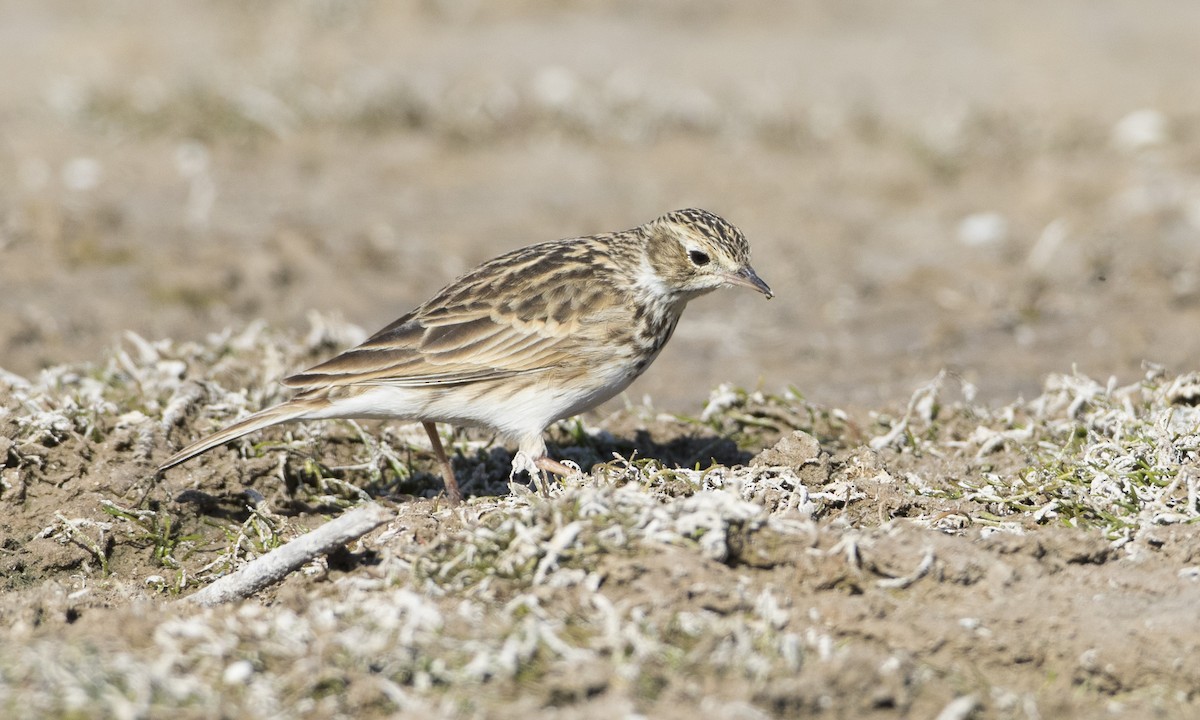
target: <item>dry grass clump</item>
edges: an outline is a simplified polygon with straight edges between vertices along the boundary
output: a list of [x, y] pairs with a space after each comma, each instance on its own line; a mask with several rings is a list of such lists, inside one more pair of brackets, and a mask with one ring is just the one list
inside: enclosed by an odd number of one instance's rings
[[[198, 462], [188, 473], [154, 484], [148, 475], [167, 446], [281, 398], [272, 380], [353, 338], [354, 330], [316, 320], [309, 338], [293, 343], [258, 326], [192, 344], [149, 342], [132, 335], [99, 366], [50, 369], [32, 381], [6, 374], [0, 438], [10, 566], [5, 589], [18, 599], [3, 612], [10, 642], [0, 649], [0, 708], [9, 716], [93, 715], [139, 717], [169, 710], [203, 716], [382, 714], [406, 711], [462, 716], [576, 705], [649, 711], [704, 697], [713, 716], [733, 716], [749, 705], [782, 715], [828, 707], [830, 676], [870, 706], [936, 709], [949, 702], [979, 708], [979, 697], [928, 690], [979, 681], [939, 668], [931, 650], [898, 649], [836, 628], [839, 603], [860, 596], [879, 609], [923, 588], [969, 588], [1023, 545], [971, 545], [993, 536], [1017, 539], [1046, 525], [1100, 529], [1063, 554], [1072, 563], [1108, 563], [1149, 528], [1195, 522], [1200, 378], [1151, 371], [1135, 385], [1100, 384], [1077, 374], [1051, 376], [1037, 399], [983, 408], [944, 374], [916, 392], [905, 410], [859, 418], [808, 403], [794, 390], [775, 396], [720, 387], [699, 419], [653, 415], [633, 406], [597, 424], [571, 421], [555, 429], [560, 450], [588, 471], [540, 491], [508, 476], [510, 453], [491, 439], [467, 433], [453, 438], [471, 500], [457, 509], [438, 502], [432, 460], [405, 429], [334, 423], [279, 429]], [[304, 566], [262, 600], [205, 610], [166, 601], [222, 577], [365, 498], [396, 510], [383, 530]], [[941, 537], [969, 540], [948, 550]]]
[[944, 374], [915, 394], [906, 412], [900, 419], [880, 419], [888, 431], [870, 441], [873, 448], [907, 455], [930, 455], [957, 459], [979, 470], [969, 476], [951, 477], [925, 487], [925, 493], [985, 506], [973, 520], [1000, 523], [1059, 523], [1074, 527], [1100, 528], [1120, 547], [1146, 527], [1195, 522], [1200, 518], [1197, 490], [1197, 464], [1200, 445], [1200, 375], [1169, 376], [1159, 367], [1151, 367], [1140, 382], [1122, 386], [1111, 378], [1105, 385], [1078, 373], [1049, 375], [1040, 396], [993, 409], [966, 402], [941, 405], [950, 381]]

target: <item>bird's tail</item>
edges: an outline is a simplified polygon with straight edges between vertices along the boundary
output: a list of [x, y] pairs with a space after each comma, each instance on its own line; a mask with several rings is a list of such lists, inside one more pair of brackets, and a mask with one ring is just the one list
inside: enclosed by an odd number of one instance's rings
[[170, 457], [157, 469], [156, 474], [160, 474], [173, 467], [218, 446], [255, 431], [278, 424], [300, 419], [312, 408], [305, 403], [292, 401], [266, 409], [249, 416], [215, 433], [189, 445]]

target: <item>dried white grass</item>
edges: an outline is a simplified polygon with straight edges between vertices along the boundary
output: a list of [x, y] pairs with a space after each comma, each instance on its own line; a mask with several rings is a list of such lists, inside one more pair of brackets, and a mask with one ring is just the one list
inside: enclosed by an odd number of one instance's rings
[[[550, 486], [549, 496], [527, 492], [476, 498], [459, 509], [432, 509], [437, 519], [455, 520], [424, 546], [396, 528], [370, 541], [381, 563], [315, 586], [300, 610], [247, 603], [204, 611], [189, 607], [221, 589], [215, 584], [167, 616], [161, 608], [147, 649], [116, 636], [109, 647], [65, 644], [16, 626], [0, 658], [0, 688], [6, 708], [18, 703], [32, 716], [88, 712], [131, 717], [160, 714], [167, 708], [201, 708], [213, 715], [338, 715], [358, 711], [337, 683], [348, 682], [392, 712], [446, 714], [443, 697], [469, 697], [482, 684], [552, 673], [552, 668], [595, 665], [612, 671], [612, 683], [631, 683], [665, 662], [678, 669], [770, 682], [793, 676], [807, 663], [836, 663], [844, 649], [813, 616], [790, 606], [785, 594], [740, 583], [722, 590], [742, 597], [735, 611], [720, 613], [683, 603], [634, 602], [613, 592], [603, 566], [608, 558], [635, 564], [668, 552], [697, 563], [737, 563], [737, 544], [769, 533], [837, 561], [859, 576], [875, 571], [871, 556], [879, 539], [847, 522], [832, 528], [816, 523], [829, 509], [867, 500], [866, 480], [931, 499], [950, 492], [998, 514], [988, 527], [1015, 529], [1017, 519], [1099, 525], [1118, 543], [1131, 542], [1146, 526], [1196, 522], [1200, 453], [1200, 377], [1167, 378], [1153, 372], [1136, 385], [1101, 384], [1077, 374], [1050, 377], [1041, 396], [994, 410], [947, 400], [949, 379], [945, 374], [917, 391], [903, 416], [870, 444], [884, 453], [926, 452], [981, 463], [1014, 450], [1035, 460], [1020, 471], [985, 471], [947, 483], [938, 478], [889, 473], [881, 464], [840, 473], [818, 486], [805, 485], [803, 467], [671, 469], [653, 460], [620, 459]], [[151, 343], [132, 335], [108, 363], [89, 372], [57, 367], [24, 384], [2, 378], [10, 390], [3, 410], [17, 421], [11, 451], [99, 430], [98, 418], [115, 418], [111, 431], [135, 433], [134, 452], [145, 456], [175, 424], [194, 416], [221, 422], [279, 398], [272, 381], [294, 367], [283, 344], [259, 325], [194, 344]], [[261, 518], [242, 529], [229, 552], [189, 577], [204, 581], [279, 540], [280, 528]], [[102, 558], [104, 533], [121, 533], [122, 522], [63, 517], [49, 527], [47, 536], [77, 544]], [[928, 548], [899, 576], [867, 578], [874, 587], [902, 593], [933, 573], [940, 559]], [[403, 430], [390, 430], [363, 450], [370, 464], [399, 460], [392, 443], [406, 437]], [[714, 395], [709, 421], [763, 399], [726, 389]], [[969, 507], [924, 521], [951, 533], [985, 520]], [[976, 430], [950, 442], [938, 433], [945, 419], [974, 419]], [[258, 361], [236, 366], [251, 391], [222, 386], [218, 374], [249, 355]], [[350, 481], [325, 479], [330, 493], [362, 494]], [[315, 324], [307, 342], [322, 344], [336, 331]], [[839, 539], [822, 550], [813, 546], [820, 534]], [[1200, 577], [1195, 568], [1184, 568], [1180, 579]], [[186, 367], [208, 369], [189, 380]], [[338, 520], [315, 532], [336, 532]], [[945, 708], [958, 714], [967, 701]]]
[[219, 579], [187, 598], [188, 602], [203, 606], [210, 606], [245, 598], [281, 580], [297, 568], [362, 536], [393, 518], [395, 513], [374, 503], [350, 510], [312, 531], [262, 556], [240, 568], [235, 572]]
[[[1006, 513], [1027, 513], [1033, 521], [1102, 527], [1119, 546], [1131, 541], [1147, 526], [1200, 521], [1197, 486], [1200, 463], [1200, 373], [1167, 379], [1160, 369], [1151, 367], [1142, 382], [1121, 386], [1111, 379], [1105, 385], [1078, 373], [1049, 375], [1041, 396], [995, 409], [946, 402], [939, 417], [920, 409], [942, 406], [947, 380], [943, 373], [915, 393], [903, 418], [870, 443], [873, 448], [893, 447], [902, 452], [946, 453], [947, 448], [980, 463], [1003, 448], [1034, 459], [1026, 469], [1014, 474], [983, 473], [963, 481], [964, 499], [993, 504]], [[966, 441], [947, 442], [935, 431], [955, 417], [970, 417], [979, 423]]]

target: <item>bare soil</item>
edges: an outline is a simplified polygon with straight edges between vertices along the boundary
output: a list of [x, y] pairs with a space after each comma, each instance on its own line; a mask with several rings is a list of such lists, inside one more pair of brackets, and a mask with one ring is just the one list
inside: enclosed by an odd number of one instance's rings
[[[1200, 537], [1198, 533], [1194, 364], [1200, 349], [1200, 94], [1194, 93], [1200, 7], [1176, 2], [975, 3], [545, 2], [70, 3], [9, 1], [0, 32], [0, 430], [0, 712], [11, 717], [379, 717], [406, 712], [456, 717], [1195, 717], [1200, 683]], [[775, 300], [729, 290], [695, 302], [659, 361], [620, 401], [550, 432], [559, 454], [592, 471], [540, 497], [508, 484], [510, 450], [470, 431], [452, 437], [468, 504], [448, 509], [419, 428], [338, 423], [270, 430], [153, 481], [156, 460], [237, 415], [286, 397], [275, 381], [393, 319], [475, 263], [527, 242], [624, 228], [690, 204], [717, 211], [744, 229]], [[394, 523], [239, 606], [200, 611], [175, 600], [367, 497], [395, 509]]]

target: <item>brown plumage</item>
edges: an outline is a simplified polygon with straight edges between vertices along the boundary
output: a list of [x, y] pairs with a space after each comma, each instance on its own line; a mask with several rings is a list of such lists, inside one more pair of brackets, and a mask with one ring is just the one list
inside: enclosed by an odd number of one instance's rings
[[542, 433], [552, 422], [590, 409], [621, 392], [653, 361], [670, 337], [687, 302], [720, 286], [743, 285], [773, 296], [749, 264], [749, 246], [739, 229], [704, 209], [678, 210], [629, 231], [541, 243], [506, 253], [475, 268], [356, 347], [282, 382], [300, 392], [291, 400], [248, 417], [176, 453], [160, 466], [159, 473], [244, 434], [283, 422], [330, 418], [390, 418], [423, 422], [442, 464], [448, 495], [457, 502], [461, 495], [434, 428], [436, 422], [492, 428], [519, 443], [514, 469], [570, 471], [546, 455]]

